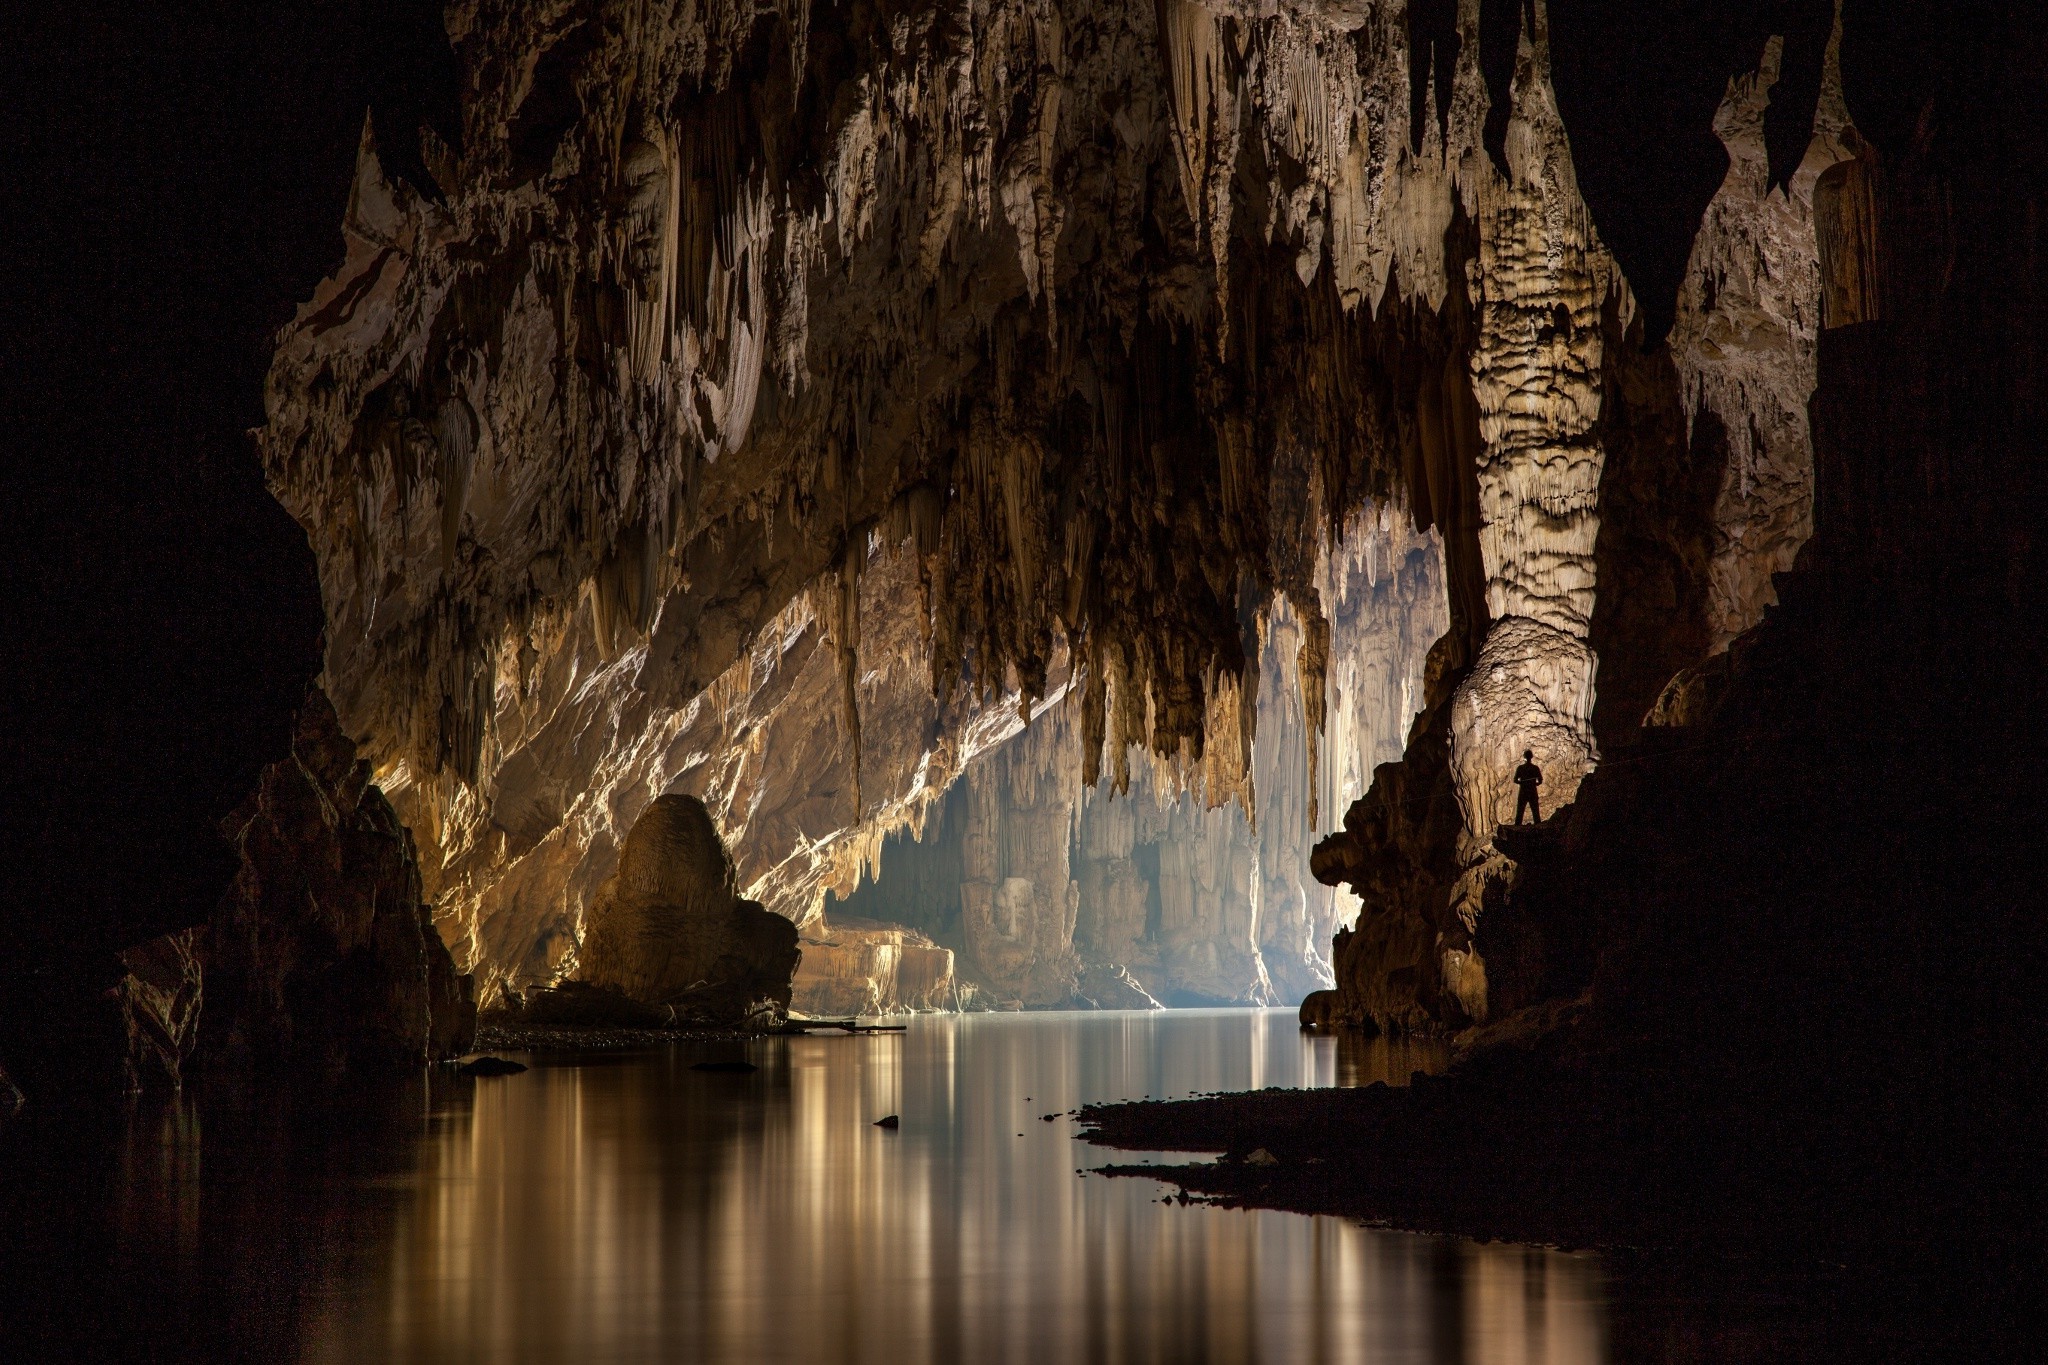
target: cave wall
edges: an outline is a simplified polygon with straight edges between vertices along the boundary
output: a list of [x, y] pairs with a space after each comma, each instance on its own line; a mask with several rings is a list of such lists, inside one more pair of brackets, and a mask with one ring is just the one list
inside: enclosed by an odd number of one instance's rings
[[[739, 867], [746, 894], [814, 926], [827, 888], [848, 889], [891, 830], [916, 825], [945, 786], [965, 773], [992, 829], [994, 792], [1021, 811], [1016, 831], [968, 835], [961, 950], [1010, 989], [1010, 999], [1052, 1000], [1065, 978], [1078, 914], [1073, 867], [1054, 831], [1101, 776], [1132, 785], [1133, 758], [1203, 805], [1176, 886], [1249, 886], [1252, 865], [1295, 905], [1292, 818], [1262, 829], [1249, 861], [1261, 718], [1294, 723], [1259, 680], [1262, 640], [1299, 631], [1294, 687], [1305, 735], [1355, 725], [1360, 665], [1332, 653], [1331, 590], [1316, 567], [1354, 515], [1399, 494], [1418, 529], [1441, 539], [1447, 621], [1443, 757], [1461, 816], [1453, 873], [1469, 910], [1504, 869], [1488, 843], [1516, 761], [1537, 749], [1552, 807], [1596, 762], [1596, 630], [1623, 658], [1650, 613], [1598, 618], [1612, 341], [1638, 323], [1639, 307], [1581, 197], [1552, 78], [1547, 7], [1305, 5], [1267, 14], [1173, 0], [1165, 5], [457, 6], [448, 12], [461, 119], [453, 132], [366, 126], [345, 227], [350, 254], [281, 336], [260, 438], [272, 489], [308, 530], [329, 618], [324, 684], [418, 835], [443, 931], [487, 998], [500, 985], [549, 980], [571, 968], [591, 892], [616, 859], [620, 830], [664, 791], [704, 796]], [[1326, 909], [1265, 916], [1290, 974], [1319, 972], [1310, 927]], [[982, 777], [971, 760], [1003, 743], [1031, 710], [1062, 728]], [[1230, 938], [1251, 930], [1190, 893], [1187, 915]], [[1310, 806], [1356, 796], [1304, 761]], [[1694, 408], [1719, 413], [1704, 361], [1694, 375]], [[1031, 925], [1030, 963], [995, 929]]]
[[1813, 458], [1806, 406], [1816, 384], [1817, 339], [1823, 324], [1821, 264], [1814, 217], [1814, 193], [1821, 174], [1855, 156], [1860, 144], [1840, 92], [1838, 20], [1827, 51], [1812, 139], [1789, 180], [1773, 183], [1764, 124], [1783, 66], [1783, 39], [1773, 38], [1754, 71], [1733, 80], [1713, 125], [1728, 152], [1729, 172], [1702, 220], [1678, 298], [1677, 321], [1669, 341], [1695, 444], [1720, 445], [1726, 465], [1713, 514], [1715, 533], [1709, 572], [1710, 647], [1716, 651], [1759, 622], [1774, 598], [1771, 576], [1789, 570], [1813, 528]]

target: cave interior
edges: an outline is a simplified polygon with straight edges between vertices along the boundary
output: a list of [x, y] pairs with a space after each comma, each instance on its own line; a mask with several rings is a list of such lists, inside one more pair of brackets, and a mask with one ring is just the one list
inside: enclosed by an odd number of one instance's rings
[[[346, 7], [287, 34], [210, 13], [184, 29], [130, 16], [96, 47], [62, 14], [35, 21], [58, 61], [9, 83], [13, 126], [49, 130], [62, 88], [91, 95], [60, 151], [22, 160], [27, 203], [5, 370], [28, 457], [9, 461], [8, 639], [38, 643], [6, 685], [12, 892], [0, 920], [0, 1091], [30, 1100], [285, 1060], [361, 1069], [466, 1050], [477, 1023], [582, 984], [665, 1014], [1299, 1004], [1307, 1027], [1455, 1039], [1489, 1067], [1626, 1078], [1645, 1113], [1684, 1094], [1824, 1223], [1850, 1209], [1858, 1247], [1929, 1228], [2037, 1228], [2012, 1205], [2041, 1127], [2040, 793], [2044, 39], [2021, 5], [1452, 0], [1387, 3], [573, 4]], [[1542, 821], [1509, 829], [1524, 752], [1543, 770]]]

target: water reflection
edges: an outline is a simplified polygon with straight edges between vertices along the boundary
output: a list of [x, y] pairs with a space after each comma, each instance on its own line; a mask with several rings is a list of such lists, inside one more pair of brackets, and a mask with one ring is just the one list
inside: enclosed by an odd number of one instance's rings
[[[305, 1358], [317, 1360], [1047, 1361], [1597, 1361], [1603, 1354], [1597, 1263], [1556, 1252], [1382, 1233], [1337, 1220], [1168, 1205], [1151, 1184], [1075, 1174], [1108, 1156], [1074, 1140], [1065, 1112], [1086, 1101], [1226, 1089], [1398, 1080], [1434, 1058], [1397, 1047], [1302, 1037], [1288, 1014], [1213, 1011], [1134, 1015], [986, 1016], [919, 1020], [906, 1035], [762, 1040], [742, 1046], [682, 1048], [600, 1064], [549, 1065], [503, 1081], [464, 1082], [434, 1104], [411, 1180], [384, 1236], [326, 1276], [302, 1325]], [[750, 1076], [691, 1071], [693, 1061], [743, 1054], [761, 1068]], [[871, 1126], [890, 1112], [902, 1116], [899, 1132]]]

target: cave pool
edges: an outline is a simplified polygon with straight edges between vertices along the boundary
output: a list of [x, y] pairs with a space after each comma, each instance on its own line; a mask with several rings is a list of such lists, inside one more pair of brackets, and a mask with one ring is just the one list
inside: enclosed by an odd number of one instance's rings
[[[438, 1362], [1089, 1362], [1599, 1362], [1608, 1359], [1603, 1265], [1596, 1255], [1379, 1230], [1341, 1219], [1179, 1204], [1170, 1185], [1076, 1172], [1134, 1158], [1081, 1143], [1068, 1112], [1084, 1102], [1252, 1088], [1396, 1083], [1439, 1060], [1423, 1046], [1303, 1035], [1288, 1009], [917, 1016], [904, 1033], [694, 1042], [627, 1054], [508, 1054], [532, 1069], [506, 1078], [465, 1078], [440, 1068], [417, 1083], [232, 1105], [197, 1096], [138, 1106], [101, 1141], [26, 1123], [8, 1133], [0, 1191], [15, 1218], [7, 1273], [37, 1303], [21, 1319], [86, 1358]], [[752, 1061], [753, 1073], [694, 1071], [696, 1062]]]

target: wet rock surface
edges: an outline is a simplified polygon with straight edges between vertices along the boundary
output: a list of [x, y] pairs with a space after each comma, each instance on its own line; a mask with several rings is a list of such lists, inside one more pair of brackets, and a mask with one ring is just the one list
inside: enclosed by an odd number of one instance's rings
[[529, 1069], [523, 1064], [493, 1056], [483, 1056], [461, 1064], [456, 1069], [458, 1074], [475, 1077], [499, 1077], [520, 1074]]

